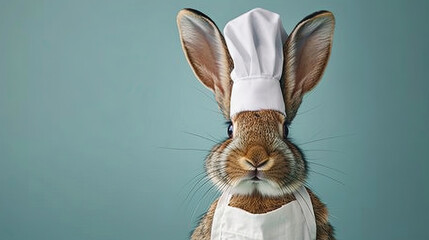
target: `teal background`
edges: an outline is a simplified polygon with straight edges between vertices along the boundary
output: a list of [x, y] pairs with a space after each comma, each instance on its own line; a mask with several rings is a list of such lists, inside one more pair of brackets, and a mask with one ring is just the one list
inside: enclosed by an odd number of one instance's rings
[[[254, 7], [261, 7], [280, 13], [287, 33], [305, 16], [317, 10], [326, 9], [334, 13], [337, 21], [332, 54], [322, 81], [314, 91], [306, 97], [290, 131], [293, 138], [307, 153], [311, 168], [309, 184], [329, 207], [331, 221], [336, 228], [338, 239], [429, 239], [427, 228], [429, 208], [428, 168], [429, 118], [428, 44], [429, 30], [427, 23], [428, 1], [343, 1], [246, 1], [242, 0], [192, 1], [8, 1], [0, 0], [0, 240], [29, 239], [187, 239], [199, 215], [205, 211], [217, 193], [202, 179], [203, 160], [212, 142], [187, 133], [194, 133], [209, 138], [223, 139], [226, 134], [226, 128], [210, 93], [195, 78], [182, 53], [175, 21], [176, 13], [183, 7], [194, 7], [210, 16], [222, 30], [227, 21]], [[169, 150], [164, 148], [193, 148], [202, 150]]]

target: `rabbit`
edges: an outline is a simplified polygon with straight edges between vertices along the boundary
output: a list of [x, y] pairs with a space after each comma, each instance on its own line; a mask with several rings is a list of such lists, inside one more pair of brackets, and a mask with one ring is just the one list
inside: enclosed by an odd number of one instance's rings
[[[223, 35], [215, 24], [208, 16], [194, 9], [181, 9], [176, 17], [182, 47], [187, 60], [199, 81], [213, 92], [217, 103], [223, 115], [228, 122], [228, 138], [214, 147], [206, 158], [205, 167], [208, 177], [222, 192], [229, 191], [233, 193], [228, 205], [252, 214], [266, 214], [294, 201], [296, 197], [292, 193], [305, 184], [308, 173], [308, 168], [303, 152], [288, 137], [288, 128], [295, 117], [304, 95], [315, 87], [320, 80], [328, 62], [331, 50], [335, 21], [333, 14], [328, 11], [318, 11], [306, 17], [298, 23], [286, 40], [283, 46], [284, 65], [280, 82], [285, 108], [286, 116], [275, 110], [265, 109], [253, 111], [242, 111], [230, 117], [230, 104], [233, 82], [230, 75], [234, 65]], [[334, 229], [328, 219], [328, 211], [326, 206], [309, 188], [305, 187], [310, 197], [314, 214], [317, 240], [334, 239]], [[213, 219], [219, 199], [216, 199], [211, 205], [191, 235], [192, 240], [211, 239]]]

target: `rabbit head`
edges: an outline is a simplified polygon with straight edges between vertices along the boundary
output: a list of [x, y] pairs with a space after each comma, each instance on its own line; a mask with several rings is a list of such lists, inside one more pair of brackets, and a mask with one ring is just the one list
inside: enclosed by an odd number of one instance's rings
[[182, 47], [188, 61], [193, 71], [202, 84], [211, 90], [224, 116], [231, 123], [228, 127], [229, 138], [214, 147], [206, 159], [206, 168], [208, 176], [220, 190], [244, 195], [259, 194], [266, 196], [279, 196], [290, 193], [304, 184], [307, 176], [307, 166], [303, 153], [288, 137], [288, 128], [295, 116], [305, 93], [311, 90], [319, 81], [327, 64], [331, 49], [334, 26], [334, 18], [331, 12], [324, 11], [316, 12], [303, 19], [294, 29], [285, 42], [283, 47], [284, 61], [282, 77], [280, 81], [285, 107], [285, 115], [275, 110], [264, 109], [253, 111], [242, 111], [230, 117], [230, 109], [231, 91], [233, 84], [230, 74], [234, 66], [223, 36], [214, 22], [208, 17], [199, 11], [191, 9], [183, 9], [178, 13], [177, 20]]

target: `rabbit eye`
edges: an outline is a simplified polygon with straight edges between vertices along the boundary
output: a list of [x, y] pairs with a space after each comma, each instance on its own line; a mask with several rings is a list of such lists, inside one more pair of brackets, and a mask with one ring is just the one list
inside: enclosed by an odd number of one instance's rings
[[233, 127], [232, 123], [229, 123], [228, 127], [227, 128], [227, 133], [230, 139], [231, 137], [232, 139], [233, 133]]
[[288, 127], [289, 126], [285, 123], [283, 127], [283, 132], [284, 138], [287, 138], [289, 132]]

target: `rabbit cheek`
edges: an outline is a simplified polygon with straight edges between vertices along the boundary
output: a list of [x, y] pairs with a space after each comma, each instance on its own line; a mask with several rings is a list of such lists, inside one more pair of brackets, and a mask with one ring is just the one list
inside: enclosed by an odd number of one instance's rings
[[291, 187], [302, 185], [305, 181], [307, 176], [307, 165], [302, 153], [300, 149], [289, 141], [285, 141], [288, 147], [292, 161], [291, 165], [295, 166], [291, 170], [291, 179], [290, 183]]
[[206, 171], [208, 175], [212, 182], [222, 190], [223, 188], [228, 187], [228, 176], [225, 170], [225, 157], [228, 153], [228, 147], [232, 141], [231, 139], [227, 139], [226, 141], [214, 147], [209, 154], [206, 159]]
[[294, 164], [298, 165], [300, 170], [306, 175], [307, 169], [307, 164], [303, 155], [302, 151], [295, 145], [289, 141], [285, 141], [285, 142], [290, 150], [292, 155], [293, 155], [296, 163]]
[[242, 161], [243, 156], [242, 152], [233, 146], [235, 144], [231, 144], [231, 146], [230, 151], [226, 152], [226, 156], [224, 161], [223, 163], [225, 167], [225, 171], [229, 181], [230, 185], [234, 186], [235, 185], [248, 175], [248, 174], [251, 169], [245, 168], [244, 169], [240, 163], [241, 159]]
[[271, 168], [264, 172], [266, 178], [271, 180], [276, 183], [280, 183], [285, 180], [285, 176], [289, 176], [291, 172], [291, 168], [295, 167], [294, 166], [290, 164], [294, 161], [290, 159], [285, 159], [284, 155], [282, 153], [276, 152], [271, 154], [271, 160], [272, 158], [274, 163]]

